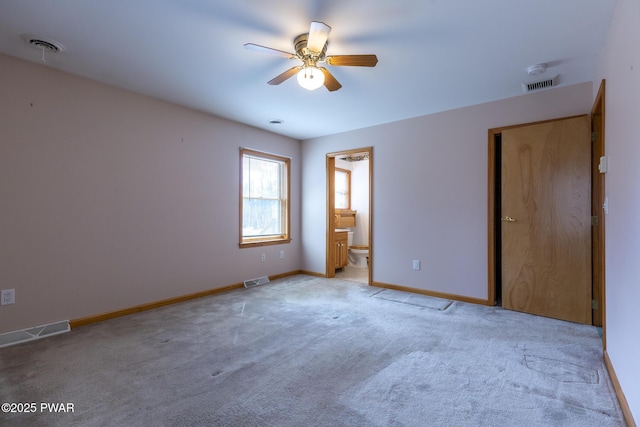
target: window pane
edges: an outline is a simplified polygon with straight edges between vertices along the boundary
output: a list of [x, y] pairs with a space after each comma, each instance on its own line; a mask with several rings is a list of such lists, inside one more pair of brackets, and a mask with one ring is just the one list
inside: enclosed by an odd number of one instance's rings
[[258, 198], [268, 198], [275, 199], [279, 198], [280, 188], [280, 163], [275, 161], [266, 160], [248, 157], [250, 158], [245, 158], [245, 167], [248, 160], [248, 174], [246, 168], [243, 179], [245, 188], [243, 189], [245, 197]]
[[256, 199], [244, 199], [243, 208], [243, 235], [246, 237], [253, 237], [269, 235], [282, 235], [281, 212], [281, 204], [279, 200]]

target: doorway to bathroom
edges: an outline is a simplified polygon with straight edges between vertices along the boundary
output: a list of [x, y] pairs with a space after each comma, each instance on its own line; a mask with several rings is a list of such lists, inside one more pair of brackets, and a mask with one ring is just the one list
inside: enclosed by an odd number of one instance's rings
[[326, 155], [327, 203], [326, 250], [326, 277], [335, 278], [369, 284], [372, 282], [373, 261], [372, 216], [372, 192], [373, 186], [372, 175], [373, 152], [372, 147], [330, 153]]

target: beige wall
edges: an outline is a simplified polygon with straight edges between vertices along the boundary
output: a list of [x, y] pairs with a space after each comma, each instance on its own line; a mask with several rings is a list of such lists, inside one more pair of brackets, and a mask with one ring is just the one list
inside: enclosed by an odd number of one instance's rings
[[606, 43], [601, 56], [598, 79], [606, 79], [606, 111], [605, 148], [609, 161], [609, 170], [606, 176], [606, 195], [609, 201], [609, 213], [606, 217], [606, 310], [607, 350], [636, 422], [640, 421], [640, 329], [640, 195], [640, 53], [638, 45], [640, 38], [640, 3], [636, 0], [618, 0]]
[[[303, 269], [324, 273], [325, 266], [326, 182], [317, 178], [325, 176], [325, 153], [355, 148], [373, 146], [373, 281], [487, 300], [488, 287], [487, 270], [487, 215], [488, 129], [498, 127], [588, 113], [592, 104], [592, 83], [581, 84], [445, 112], [311, 140], [303, 141]], [[418, 271], [411, 270], [413, 259], [421, 260], [422, 268]]]
[[[16, 304], [0, 307], [0, 333], [57, 321], [78, 318], [241, 282], [246, 279], [298, 270], [300, 263], [300, 142], [277, 135], [60, 72], [0, 54], [0, 289], [16, 289]], [[239, 250], [239, 150], [240, 145], [292, 157], [292, 244]], [[268, 255], [265, 263], [260, 262], [260, 252]], [[279, 259], [279, 250], [285, 250], [285, 260]]]

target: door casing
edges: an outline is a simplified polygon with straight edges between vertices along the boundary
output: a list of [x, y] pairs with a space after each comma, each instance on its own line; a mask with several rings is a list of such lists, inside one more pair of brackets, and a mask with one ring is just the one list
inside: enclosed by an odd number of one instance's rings
[[606, 351], [606, 330], [605, 326], [606, 320], [605, 263], [605, 218], [603, 208], [605, 193], [605, 173], [601, 173], [598, 169], [600, 157], [605, 155], [605, 80], [602, 80], [591, 112], [592, 121], [591, 128], [594, 133], [592, 139], [592, 216], [598, 217], [598, 224], [592, 228], [593, 274], [593, 299], [597, 301], [597, 307], [593, 311], [593, 325], [602, 327], [604, 348]]

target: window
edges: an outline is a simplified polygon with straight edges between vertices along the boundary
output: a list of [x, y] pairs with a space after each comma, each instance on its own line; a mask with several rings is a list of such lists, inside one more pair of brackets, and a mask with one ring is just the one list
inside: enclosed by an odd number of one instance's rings
[[335, 209], [350, 209], [350, 198], [351, 176], [351, 171], [343, 169], [335, 168]]
[[241, 148], [241, 187], [240, 216], [241, 220], [240, 241], [241, 247], [282, 243], [290, 241], [289, 232], [289, 196], [290, 162], [288, 158]]

